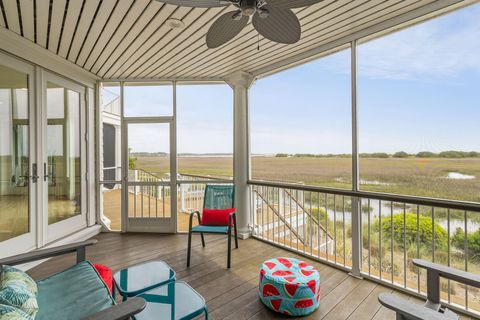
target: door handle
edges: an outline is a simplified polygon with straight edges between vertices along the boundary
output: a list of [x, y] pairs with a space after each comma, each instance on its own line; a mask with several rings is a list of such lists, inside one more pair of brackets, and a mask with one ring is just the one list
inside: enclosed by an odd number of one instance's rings
[[47, 169], [47, 165], [44, 161], [44, 181], [48, 181], [47, 180], [49, 177]]
[[39, 178], [38, 174], [38, 170], [37, 165], [38, 164], [34, 163], [32, 165], [32, 173], [31, 180], [32, 178], [32, 183], [37, 183]]

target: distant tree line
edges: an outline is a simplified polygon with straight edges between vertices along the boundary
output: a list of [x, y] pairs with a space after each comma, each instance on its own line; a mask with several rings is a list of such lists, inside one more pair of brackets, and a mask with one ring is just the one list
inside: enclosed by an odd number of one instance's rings
[[[360, 158], [475, 158], [480, 157], [480, 152], [472, 151], [445, 151], [438, 153], [431, 152], [427, 151], [422, 151], [415, 154], [410, 154], [404, 151], [401, 151], [391, 154], [379, 152], [373, 153], [359, 153]], [[277, 157], [291, 157], [314, 158], [349, 158], [353, 155], [349, 154], [307, 154], [309, 153], [295, 154], [279, 153], [274, 156]]]
[[288, 157], [307, 158], [350, 158], [353, 156], [350, 154], [291, 154], [283, 153], [279, 153], [274, 156], [276, 157]]
[[145, 157], [159, 157], [157, 156], [164, 157], [168, 155], [168, 154], [164, 152], [132, 152], [130, 153], [132, 156]]

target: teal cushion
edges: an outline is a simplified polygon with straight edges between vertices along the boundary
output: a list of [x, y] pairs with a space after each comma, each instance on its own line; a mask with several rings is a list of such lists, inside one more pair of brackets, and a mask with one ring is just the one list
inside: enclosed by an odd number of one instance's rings
[[31, 316], [34, 317], [38, 310], [38, 306], [37, 302], [36, 295], [28, 289], [25, 285], [19, 284], [14, 283], [1, 288], [0, 289], [0, 304], [7, 305], [14, 307], [21, 310]]
[[3, 320], [33, 320], [33, 318], [21, 310], [11, 306], [7, 305], [0, 304], [0, 319]]
[[53, 320], [81, 319], [97, 312], [108, 308], [115, 304], [113, 298], [111, 297], [108, 289], [92, 265], [88, 262], [84, 261], [61, 272], [38, 282], [38, 293], [37, 297], [39, 306], [39, 311], [35, 319], [40, 320], [48, 319]]
[[0, 287], [5, 287], [12, 284], [23, 285], [27, 287], [30, 292], [36, 294], [38, 290], [36, 282], [26, 273], [19, 269], [9, 266], [3, 266], [2, 271], [0, 274]]
[[192, 232], [201, 233], [212, 233], [227, 234], [228, 232], [228, 226], [206, 226], [200, 225], [192, 228]]

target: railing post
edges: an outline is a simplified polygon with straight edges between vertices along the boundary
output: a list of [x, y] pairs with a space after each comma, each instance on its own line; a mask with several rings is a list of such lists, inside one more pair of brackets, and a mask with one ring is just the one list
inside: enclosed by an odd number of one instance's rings
[[352, 232], [351, 230], [352, 238], [352, 268], [351, 275], [357, 277], [361, 277], [362, 251], [363, 243], [362, 245], [361, 224], [360, 216], [361, 214], [361, 199], [357, 197], [351, 197], [352, 207], [352, 220], [351, 224]]
[[248, 90], [253, 81], [253, 77], [249, 73], [238, 71], [226, 78], [226, 82], [232, 87], [234, 96], [234, 172], [235, 194], [235, 206], [237, 211], [239, 236], [244, 239], [250, 237], [250, 195], [248, 183], [249, 175], [250, 162], [249, 147], [249, 133], [248, 110]]
[[[359, 191], [360, 182], [359, 173], [359, 160], [358, 137], [358, 124], [357, 101], [357, 45], [356, 41], [351, 41], [351, 88], [352, 110], [352, 187], [353, 191]], [[361, 277], [362, 252], [363, 242], [362, 244], [361, 225], [361, 198], [357, 197], [351, 197], [352, 215], [351, 219], [352, 237], [352, 268], [351, 275], [357, 277]]]
[[181, 184], [179, 185], [181, 197], [181, 212], [186, 212], [185, 200], [187, 192], [186, 194], [185, 189], [185, 185]]

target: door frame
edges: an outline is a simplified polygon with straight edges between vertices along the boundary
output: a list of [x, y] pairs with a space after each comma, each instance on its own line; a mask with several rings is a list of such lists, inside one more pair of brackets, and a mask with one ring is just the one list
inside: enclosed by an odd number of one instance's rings
[[[41, 96], [42, 94], [41, 108], [38, 108], [40, 113], [38, 125], [41, 131], [41, 145], [45, 147], [40, 149], [39, 156], [39, 169], [40, 175], [39, 182], [42, 186], [41, 196], [39, 200], [42, 211], [41, 217], [42, 221], [41, 225], [42, 233], [42, 245], [46, 244], [73, 233], [83, 228], [87, 227], [87, 185], [86, 181], [87, 165], [87, 143], [88, 145], [86, 130], [87, 116], [86, 91], [84, 87], [72, 81], [45, 70], [40, 70]], [[81, 195], [80, 214], [73, 217], [48, 225], [48, 179], [43, 178], [49, 173], [44, 171], [44, 163], [48, 163], [47, 138], [47, 129], [48, 125], [47, 118], [47, 82], [52, 82], [61, 86], [79, 93], [80, 97], [80, 122], [79, 126], [80, 130], [80, 160], [81, 164], [80, 168], [80, 193]]]
[[[146, 232], [169, 233], [177, 233], [177, 167], [176, 144], [176, 137], [175, 106], [173, 116], [147, 117], [122, 117], [122, 124], [123, 131], [122, 144], [122, 173], [123, 177], [122, 182], [123, 199], [122, 204], [122, 230], [125, 232]], [[131, 124], [167, 124], [169, 127], [170, 161], [170, 182], [158, 182], [154, 183], [144, 182], [133, 182], [128, 180], [128, 126]], [[170, 186], [171, 193], [170, 200], [170, 218], [157, 217], [153, 218], [128, 218], [129, 200], [128, 186]]]
[[0, 59], [2, 65], [12, 69], [26, 74], [28, 83], [28, 114], [29, 126], [28, 130], [29, 146], [29, 175], [28, 184], [29, 191], [28, 195], [29, 201], [28, 207], [29, 215], [29, 232], [19, 236], [0, 242], [0, 258], [32, 250], [39, 246], [38, 239], [38, 233], [37, 214], [38, 210], [37, 203], [39, 183], [34, 183], [32, 177], [34, 174], [33, 169], [33, 165], [39, 163], [38, 149], [36, 143], [37, 132], [36, 103], [37, 89], [35, 83], [35, 67], [32, 65], [19, 60], [0, 52]]

